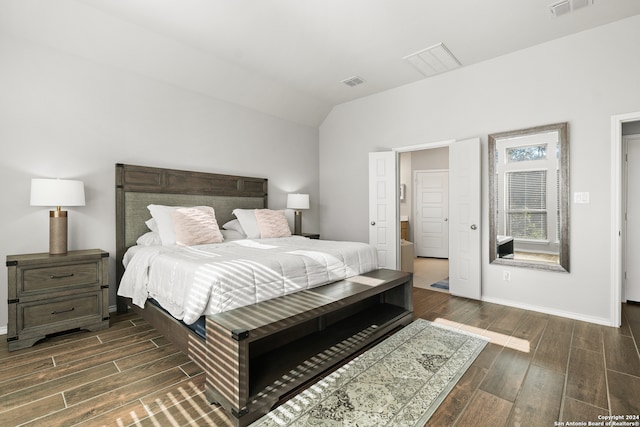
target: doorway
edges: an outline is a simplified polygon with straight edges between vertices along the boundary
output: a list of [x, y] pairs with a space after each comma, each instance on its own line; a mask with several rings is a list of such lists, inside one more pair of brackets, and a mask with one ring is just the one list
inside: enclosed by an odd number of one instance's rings
[[614, 327], [620, 327], [622, 322], [621, 303], [627, 300], [623, 287], [624, 283], [625, 265], [624, 261], [625, 257], [624, 246], [629, 238], [625, 237], [624, 218], [624, 197], [626, 193], [623, 187], [623, 159], [623, 137], [625, 133], [630, 135], [640, 133], [640, 112], [635, 112], [612, 116], [611, 121], [611, 210], [612, 217], [611, 226], [611, 268], [610, 325]]
[[[396, 148], [388, 152], [369, 152], [369, 212], [370, 220], [369, 243], [375, 247], [378, 253], [388, 251], [393, 257], [393, 266], [398, 269], [401, 264], [401, 241], [399, 237], [400, 221], [400, 153], [431, 148], [448, 147], [449, 193], [449, 226], [451, 230], [449, 242], [449, 288], [451, 294], [476, 300], [481, 298], [481, 235], [479, 225], [481, 221], [481, 145], [479, 137], [460, 140], [453, 140], [407, 147]], [[450, 237], [455, 233], [455, 238]]]
[[413, 286], [425, 289], [449, 293], [448, 285], [449, 269], [449, 260], [440, 258], [428, 258], [416, 257], [414, 260], [414, 267]]
[[640, 198], [636, 196], [640, 193], [640, 133], [634, 134], [628, 134], [632, 131], [640, 130], [640, 122], [634, 122], [623, 125], [623, 205], [622, 255], [623, 273], [623, 298], [628, 301], [640, 302], [640, 265], [633, 261], [640, 258]]
[[407, 220], [409, 228], [409, 241], [413, 244], [415, 256], [413, 260], [414, 286], [432, 290], [449, 292], [445, 285], [449, 275], [448, 220], [448, 205], [449, 191], [448, 186], [449, 146], [416, 149], [400, 153], [400, 183], [405, 186], [405, 197], [400, 202], [400, 220]]

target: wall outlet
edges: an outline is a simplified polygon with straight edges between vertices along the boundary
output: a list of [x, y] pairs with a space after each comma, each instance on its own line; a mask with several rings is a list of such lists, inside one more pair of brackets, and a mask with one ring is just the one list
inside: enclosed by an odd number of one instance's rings
[[509, 281], [511, 280], [511, 276], [510, 271], [504, 270], [503, 273], [503, 280], [505, 281]]

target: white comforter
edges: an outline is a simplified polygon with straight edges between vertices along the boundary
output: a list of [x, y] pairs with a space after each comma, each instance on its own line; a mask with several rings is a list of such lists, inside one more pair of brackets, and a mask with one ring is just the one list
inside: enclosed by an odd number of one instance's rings
[[364, 243], [314, 240], [298, 236], [287, 238], [254, 240], [248, 239], [216, 244], [187, 247], [167, 246], [132, 247], [125, 255], [124, 262], [126, 269], [118, 290], [118, 295], [132, 298], [134, 304], [143, 307], [147, 298], [154, 298], [172, 315], [188, 324], [194, 323], [201, 315], [213, 314], [361, 274], [377, 268], [377, 254], [374, 248]]

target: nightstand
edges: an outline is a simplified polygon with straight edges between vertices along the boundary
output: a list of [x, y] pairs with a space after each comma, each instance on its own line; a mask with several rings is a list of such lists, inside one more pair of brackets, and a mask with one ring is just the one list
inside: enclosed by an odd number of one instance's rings
[[8, 347], [10, 351], [32, 346], [36, 342], [50, 334], [78, 328], [94, 331], [109, 328], [108, 264], [109, 253], [98, 249], [71, 251], [63, 255], [52, 255], [44, 253], [7, 256], [6, 263], [8, 271], [8, 331], [7, 335]]
[[301, 236], [311, 239], [320, 239], [320, 234], [310, 233], [301, 233]]

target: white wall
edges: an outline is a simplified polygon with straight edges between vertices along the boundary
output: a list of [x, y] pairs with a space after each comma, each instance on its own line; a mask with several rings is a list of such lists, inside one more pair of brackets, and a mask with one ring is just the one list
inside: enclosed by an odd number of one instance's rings
[[[305, 230], [318, 230], [318, 128], [296, 124], [185, 89], [122, 67], [117, 67], [0, 31], [0, 139], [2, 146], [0, 161], [1, 200], [0, 219], [0, 258], [4, 260], [6, 255], [48, 251], [48, 208], [29, 206], [30, 179], [36, 177], [74, 178], [85, 182], [86, 206], [69, 208], [69, 249], [101, 248], [111, 253], [111, 305], [115, 304], [115, 215], [114, 166], [116, 162], [202, 171], [265, 177], [269, 179], [269, 205], [274, 208], [285, 208], [287, 192], [310, 193], [311, 208], [303, 217]], [[0, 275], [0, 301], [7, 301], [7, 272]], [[0, 303], [0, 335], [7, 323], [7, 305]]]
[[636, 54], [640, 39], [640, 15], [628, 19], [451, 72], [396, 89], [337, 106], [320, 127], [320, 178], [322, 226], [320, 230], [324, 237], [368, 241], [367, 184], [367, 153], [424, 143], [481, 136], [484, 151], [483, 174], [487, 171], [487, 134], [568, 120], [571, 148], [571, 191], [590, 191], [591, 204], [571, 206], [571, 274], [511, 268], [511, 282], [502, 281], [503, 267], [488, 265], [488, 197], [486, 176], [483, 176], [483, 252], [482, 295], [484, 299], [605, 323], [610, 319], [610, 183], [610, 125], [611, 115], [640, 110], [640, 56]]

